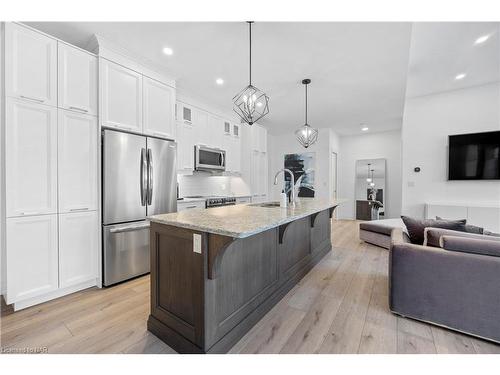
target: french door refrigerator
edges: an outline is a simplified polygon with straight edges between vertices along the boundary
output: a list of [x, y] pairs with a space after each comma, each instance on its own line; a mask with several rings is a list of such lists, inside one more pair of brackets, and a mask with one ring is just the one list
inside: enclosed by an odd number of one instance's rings
[[103, 285], [108, 286], [149, 272], [150, 267], [149, 244], [149, 222], [145, 220], [148, 215], [173, 212], [177, 211], [176, 176], [176, 142], [106, 129], [102, 132], [102, 167], [103, 271]]

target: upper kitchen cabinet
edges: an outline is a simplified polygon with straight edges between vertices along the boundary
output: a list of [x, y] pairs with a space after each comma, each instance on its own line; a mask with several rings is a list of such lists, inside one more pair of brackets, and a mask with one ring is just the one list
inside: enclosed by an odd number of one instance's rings
[[55, 106], [57, 105], [57, 41], [44, 35], [22, 26], [12, 23], [5, 23], [5, 85], [6, 95], [37, 103]]
[[267, 152], [267, 129], [261, 126], [255, 124], [251, 126], [252, 148], [255, 151], [263, 152]]
[[175, 110], [175, 89], [160, 82], [144, 76], [143, 79], [143, 126], [144, 134], [172, 139], [176, 139]]
[[97, 210], [97, 156], [98, 152], [97, 139], [97, 121], [96, 117], [64, 110], [59, 110], [58, 133], [59, 176], [58, 180], [59, 212], [63, 213], [79, 211]]
[[102, 126], [122, 129], [142, 133], [142, 111], [143, 107], [142, 98], [142, 76], [141, 74], [105, 59], [100, 59], [100, 118]]
[[97, 57], [74, 47], [72, 47], [64, 43], [58, 42], [58, 107], [92, 115], [97, 115]]
[[6, 181], [6, 211], [7, 217], [53, 213], [57, 213], [57, 108], [45, 106], [11, 98], [6, 102], [6, 133], [5, 137]]

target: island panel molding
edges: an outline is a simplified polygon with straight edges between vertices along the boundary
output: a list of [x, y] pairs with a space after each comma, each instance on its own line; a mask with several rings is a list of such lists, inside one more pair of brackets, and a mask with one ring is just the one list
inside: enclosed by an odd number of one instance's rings
[[[316, 202], [315, 209], [322, 207], [319, 212], [310, 212], [304, 216], [304, 206], [297, 217], [291, 217], [287, 223], [239, 238], [171, 225], [153, 221], [150, 228], [151, 248], [151, 311], [147, 329], [180, 353], [225, 353], [249, 330], [325, 255], [331, 250], [330, 212], [337, 204]], [[216, 215], [225, 215], [227, 228], [234, 224], [231, 210], [239, 211], [235, 205], [212, 209], [221, 211]], [[194, 251], [193, 234], [202, 235], [201, 254]], [[278, 208], [273, 209], [283, 215], [287, 213]], [[211, 210], [196, 210], [200, 213]], [[285, 232], [284, 227], [292, 228]]]

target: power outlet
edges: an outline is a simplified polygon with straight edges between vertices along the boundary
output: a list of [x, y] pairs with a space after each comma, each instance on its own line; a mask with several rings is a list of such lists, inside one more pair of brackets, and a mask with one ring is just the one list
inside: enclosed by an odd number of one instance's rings
[[193, 252], [201, 254], [201, 235], [197, 234], [193, 234]]

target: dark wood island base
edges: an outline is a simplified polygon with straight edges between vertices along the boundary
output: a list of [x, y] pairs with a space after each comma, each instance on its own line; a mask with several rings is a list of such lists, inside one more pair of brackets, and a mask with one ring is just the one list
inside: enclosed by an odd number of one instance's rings
[[[333, 207], [245, 238], [235, 238], [152, 222], [150, 232], [151, 264], [151, 313], [148, 320], [148, 330], [180, 353], [226, 353], [247, 332], [295, 285], [331, 250], [331, 219]], [[201, 240], [201, 253], [196, 252], [195, 235]]]

